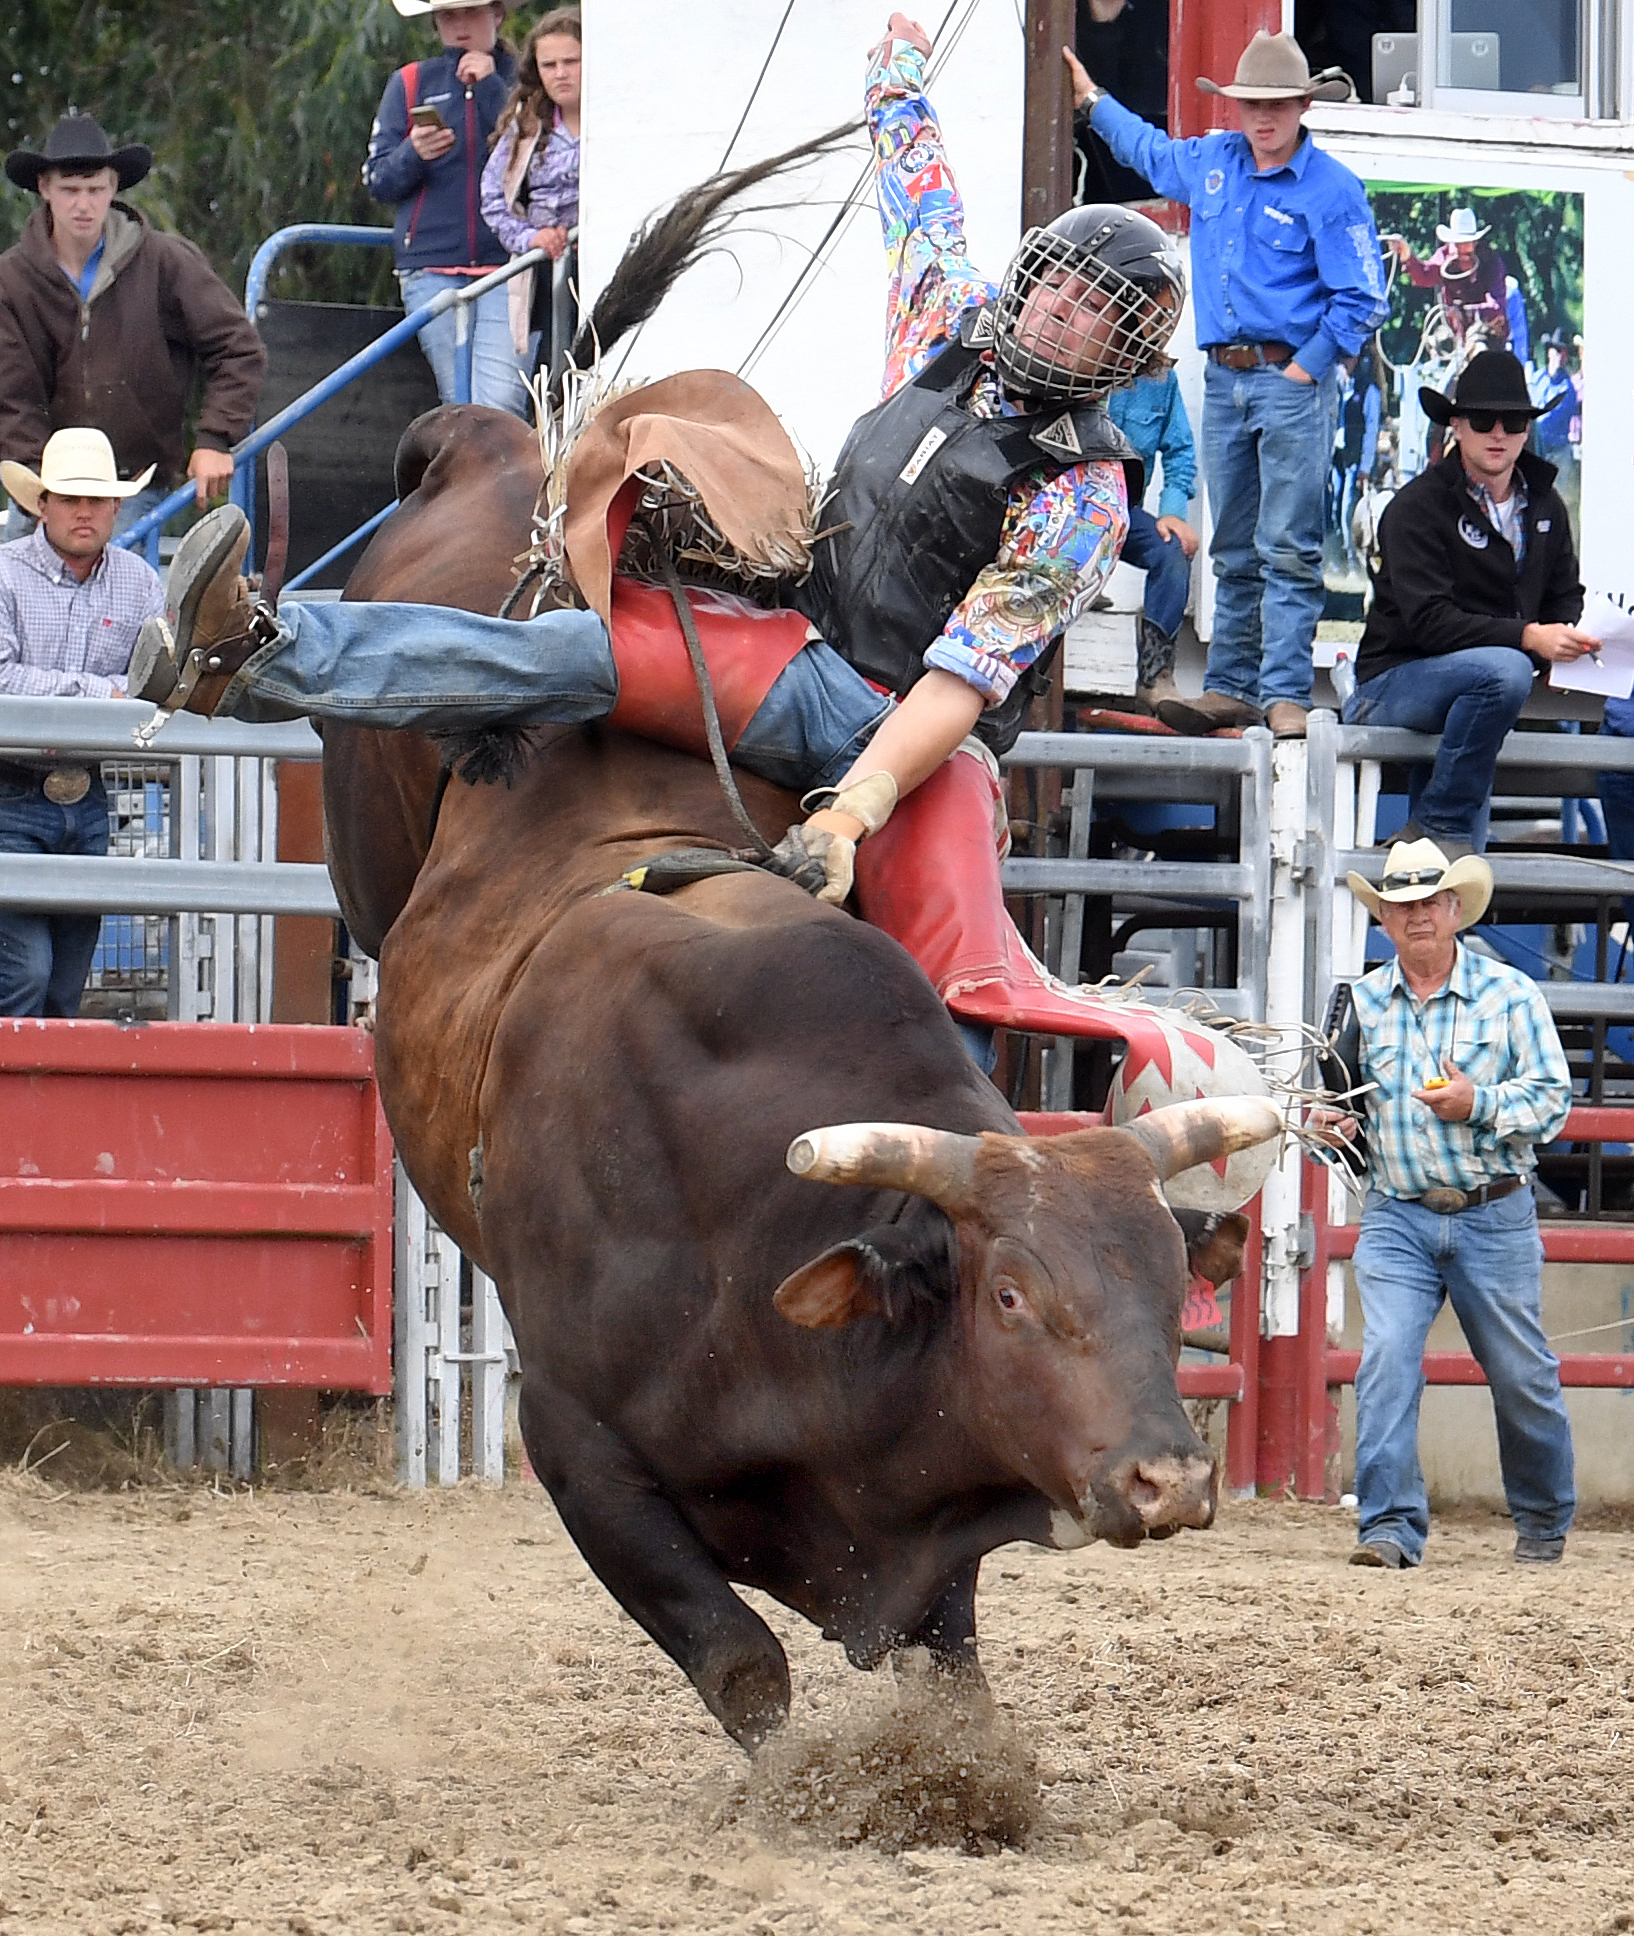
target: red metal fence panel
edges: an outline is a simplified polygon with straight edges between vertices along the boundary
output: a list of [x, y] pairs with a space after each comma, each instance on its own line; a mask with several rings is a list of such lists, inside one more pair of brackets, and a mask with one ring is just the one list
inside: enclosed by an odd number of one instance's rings
[[391, 1391], [392, 1149], [374, 1084], [372, 1038], [363, 1031], [317, 1027], [174, 1023], [132, 1028], [105, 1022], [5, 1020], [0, 1033], [0, 1385], [289, 1386]]

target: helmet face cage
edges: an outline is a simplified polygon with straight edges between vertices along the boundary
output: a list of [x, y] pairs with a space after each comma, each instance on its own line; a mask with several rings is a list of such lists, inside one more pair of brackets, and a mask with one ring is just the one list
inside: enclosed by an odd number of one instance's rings
[[[1180, 314], [1179, 292], [1166, 283], [1157, 292], [1144, 288], [1090, 250], [1042, 227], [1026, 233], [1007, 271], [994, 317], [994, 363], [1005, 389], [1043, 401], [1073, 402], [1102, 396], [1127, 385], [1151, 368], [1170, 338]], [[1040, 283], [1071, 281], [1075, 300], [1070, 311], [1030, 320], [1028, 330], [1033, 342], [1024, 345], [1018, 333], [1031, 293]], [[1100, 346], [1090, 369], [1078, 369], [1079, 346], [1092, 339]]]

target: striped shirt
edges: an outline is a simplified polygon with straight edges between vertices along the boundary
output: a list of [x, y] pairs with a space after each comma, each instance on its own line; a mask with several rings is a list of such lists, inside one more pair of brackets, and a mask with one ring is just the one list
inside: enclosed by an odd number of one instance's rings
[[[1535, 1167], [1534, 1146], [1558, 1137], [1572, 1102], [1572, 1087], [1566, 1059], [1542, 993], [1529, 976], [1458, 943], [1453, 970], [1445, 986], [1421, 1002], [1413, 996], [1395, 958], [1357, 980], [1352, 992], [1361, 1031], [1361, 1081], [1380, 1085], [1366, 1096], [1372, 1186], [1388, 1196], [1413, 1199], [1438, 1186], [1470, 1190], [1508, 1176], [1528, 1174]], [[1443, 1122], [1411, 1093], [1442, 1071], [1444, 1056], [1475, 1085], [1471, 1116], [1466, 1122]]]
[[105, 698], [123, 695], [123, 679], [142, 621], [164, 609], [164, 589], [158, 574], [134, 551], [110, 546], [82, 584], [38, 527], [28, 538], [0, 545], [0, 694]]

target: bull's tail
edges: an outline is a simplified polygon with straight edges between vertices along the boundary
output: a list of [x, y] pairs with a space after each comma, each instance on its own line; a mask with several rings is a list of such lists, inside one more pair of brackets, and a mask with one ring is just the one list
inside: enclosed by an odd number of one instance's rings
[[[571, 365], [583, 369], [651, 316], [680, 276], [720, 242], [733, 217], [728, 205], [749, 190], [775, 176], [838, 149], [862, 129], [863, 123], [854, 121], [742, 169], [718, 173], [682, 192], [668, 207], [649, 219], [636, 233], [575, 337], [570, 354]], [[562, 381], [559, 376], [548, 397], [552, 409], [560, 408]]]

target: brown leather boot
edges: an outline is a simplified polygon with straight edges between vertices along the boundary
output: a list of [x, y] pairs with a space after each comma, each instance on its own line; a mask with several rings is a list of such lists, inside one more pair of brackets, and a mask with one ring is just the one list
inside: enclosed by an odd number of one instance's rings
[[278, 636], [270, 608], [258, 607], [239, 573], [249, 545], [249, 526], [242, 510], [230, 503], [208, 513], [183, 536], [167, 576], [165, 614], [144, 622], [130, 663], [126, 686], [131, 694], [173, 711], [180, 708], [212, 714], [231, 679], [252, 652]]
[[1246, 701], [1218, 692], [1206, 691], [1195, 698], [1159, 703], [1157, 716], [1177, 731], [1190, 734], [1206, 734], [1225, 728], [1240, 728], [1262, 724], [1263, 716], [1259, 708]]

